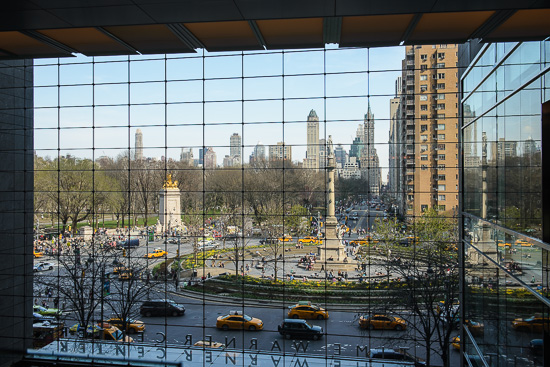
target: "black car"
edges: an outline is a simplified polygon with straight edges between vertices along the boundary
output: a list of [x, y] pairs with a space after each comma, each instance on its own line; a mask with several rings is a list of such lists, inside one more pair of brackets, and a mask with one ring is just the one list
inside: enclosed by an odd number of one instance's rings
[[146, 301], [141, 305], [140, 310], [140, 314], [145, 317], [158, 316], [180, 316], [184, 315], [185, 311], [185, 307], [171, 300], [163, 299], [152, 300]]
[[282, 324], [278, 326], [278, 330], [281, 335], [288, 339], [293, 338], [301, 339], [306, 338], [310, 338], [314, 340], [317, 340], [321, 338], [323, 334], [323, 327], [310, 325], [309, 323], [302, 319], [285, 319]]
[[276, 244], [278, 244], [278, 239], [276, 238], [264, 238], [259, 241], [261, 245]]
[[388, 360], [409, 362], [413, 362], [416, 367], [426, 366], [425, 361], [415, 357], [407, 352], [402, 350], [390, 349], [380, 348], [382, 349], [378, 349], [372, 348], [369, 353], [369, 357], [373, 359]]

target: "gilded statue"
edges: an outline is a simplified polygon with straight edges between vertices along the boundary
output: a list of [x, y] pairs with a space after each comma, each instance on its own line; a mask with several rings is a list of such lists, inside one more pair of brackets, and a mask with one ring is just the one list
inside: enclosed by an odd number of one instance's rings
[[167, 177], [163, 185], [163, 188], [178, 188], [178, 180], [172, 181], [172, 174], [167, 174]]

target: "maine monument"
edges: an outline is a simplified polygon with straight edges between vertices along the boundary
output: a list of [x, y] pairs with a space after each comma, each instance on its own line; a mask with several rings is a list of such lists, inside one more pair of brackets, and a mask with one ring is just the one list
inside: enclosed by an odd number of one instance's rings
[[169, 232], [175, 229], [178, 229], [182, 227], [181, 212], [181, 203], [180, 199], [181, 195], [178, 185], [178, 181], [172, 181], [172, 175], [168, 174], [159, 195], [159, 220], [157, 224], [156, 232]]

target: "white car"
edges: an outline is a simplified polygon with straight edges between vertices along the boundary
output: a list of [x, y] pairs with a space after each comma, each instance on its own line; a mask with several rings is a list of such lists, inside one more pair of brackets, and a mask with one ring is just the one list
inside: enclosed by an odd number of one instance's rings
[[53, 263], [45, 262], [41, 262], [39, 263], [34, 265], [33, 270], [35, 272], [51, 270], [53, 270], [54, 266], [54, 264]]
[[198, 249], [199, 251], [206, 250], [216, 249], [218, 246], [219, 245], [215, 242], [211, 241], [206, 241], [198, 247]]

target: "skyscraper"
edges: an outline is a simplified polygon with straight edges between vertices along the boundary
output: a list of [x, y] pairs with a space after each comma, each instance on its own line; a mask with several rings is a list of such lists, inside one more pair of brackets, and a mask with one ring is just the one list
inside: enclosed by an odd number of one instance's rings
[[142, 160], [143, 158], [143, 135], [141, 129], [137, 129], [135, 135], [135, 159], [138, 160]]
[[180, 161], [184, 162], [190, 165], [193, 165], [193, 153], [192, 148], [187, 148], [189, 149], [182, 148], [181, 150], [180, 157]]
[[358, 133], [363, 133], [362, 140], [362, 147], [359, 158], [361, 174], [362, 177], [367, 180], [369, 187], [369, 192], [375, 195], [380, 194], [381, 175], [379, 159], [374, 143], [374, 115], [371, 110], [370, 103], [369, 101], [367, 112], [364, 117], [363, 127], [358, 129]]
[[337, 165], [339, 164], [342, 168], [346, 162], [346, 156], [347, 156], [346, 152], [342, 146], [342, 145], [339, 144], [334, 150], [335, 160]]
[[305, 168], [311, 169], [318, 170], [320, 166], [319, 161], [319, 119], [314, 109], [312, 109], [309, 114], [307, 118], [307, 148], [305, 162]]
[[250, 156], [250, 163], [265, 161], [266, 159], [266, 153], [265, 146], [260, 142], [258, 142], [254, 148], [253, 152]]
[[233, 133], [230, 138], [230, 152], [229, 156], [235, 161], [233, 162], [240, 162], [242, 155], [242, 140], [241, 136], [237, 133]]

